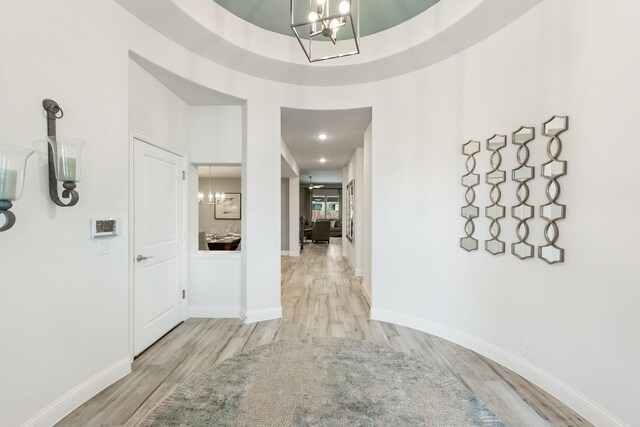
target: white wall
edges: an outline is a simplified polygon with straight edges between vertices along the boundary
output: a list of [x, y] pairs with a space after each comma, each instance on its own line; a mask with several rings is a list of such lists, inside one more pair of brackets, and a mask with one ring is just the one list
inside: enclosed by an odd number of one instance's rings
[[372, 127], [371, 123], [366, 130], [364, 136], [363, 159], [363, 173], [362, 222], [362, 268], [363, 278], [362, 285], [365, 296], [371, 305], [372, 299], [371, 295], [372, 289], [372, 281], [371, 272], [372, 266], [371, 262], [372, 246], [372, 216], [373, 214], [372, 205]]
[[[40, 104], [45, 96], [58, 100], [66, 113], [58, 132], [87, 139], [79, 205], [69, 209], [55, 208], [48, 199], [44, 156], [30, 159], [24, 197], [14, 205], [18, 224], [0, 237], [0, 256], [4, 286], [0, 286], [0, 300], [8, 302], [0, 312], [4, 351], [0, 352], [0, 417], [7, 425], [20, 425], [32, 417], [42, 425], [51, 424], [76, 405], [128, 371], [128, 224], [124, 221], [122, 235], [110, 240], [110, 255], [95, 256], [96, 243], [88, 237], [89, 218], [100, 215], [128, 218], [128, 118], [129, 49], [195, 83], [248, 100], [243, 110], [243, 193], [247, 195], [241, 268], [240, 307], [250, 320], [279, 316], [280, 282], [279, 211], [265, 212], [261, 207], [280, 198], [280, 108], [337, 109], [373, 106], [372, 153], [372, 187], [376, 195], [372, 199], [372, 298], [375, 317], [412, 325], [466, 345], [522, 373], [562, 399], [598, 425], [640, 424], [634, 401], [640, 352], [635, 243], [640, 237], [636, 221], [639, 144], [634, 119], [640, 116], [636, 17], [640, 14], [640, 4], [634, 1], [546, 0], [503, 30], [454, 57], [423, 70], [381, 82], [338, 88], [293, 86], [252, 78], [199, 57], [156, 33], [110, 0], [51, 2], [25, 0], [4, 4], [0, 20], [0, 140], [26, 146], [44, 136], [45, 126]], [[550, 267], [538, 260], [522, 262], [509, 255], [493, 257], [483, 252], [468, 254], [457, 247], [463, 224], [458, 211], [463, 202], [461, 144], [470, 138], [487, 138], [497, 131], [509, 132], [526, 123], [538, 125], [553, 113], [572, 116], [563, 154], [569, 161], [569, 176], [562, 178], [562, 201], [568, 205], [568, 220], [562, 221], [560, 242], [567, 250], [567, 263]], [[531, 360], [522, 357], [522, 338], [535, 343]], [[56, 38], [41, 37], [40, 29], [56, 21]], [[405, 222], [413, 234], [409, 241], [397, 228]], [[486, 238], [486, 222], [478, 222], [478, 238]], [[505, 238], [514, 223], [504, 220]]]
[[188, 129], [190, 162], [197, 164], [205, 164], [214, 162], [218, 164], [240, 164], [242, 160], [242, 106], [190, 106], [188, 112]]
[[[281, 250], [288, 253], [290, 245], [290, 240], [289, 236], [290, 228], [289, 223], [290, 219], [289, 204], [289, 179], [284, 177], [281, 181]], [[297, 219], [293, 218], [293, 222]]]
[[[343, 231], [346, 248], [347, 257], [354, 270], [356, 276], [363, 276], [363, 266], [362, 262], [363, 256], [363, 233], [364, 187], [364, 149], [360, 147], [355, 150], [353, 155], [346, 168], [346, 173], [342, 175], [347, 178], [343, 181], [343, 201], [344, 211]], [[346, 187], [352, 180], [355, 180], [354, 217], [353, 225], [354, 229], [353, 234], [353, 242], [346, 238], [346, 226], [348, 219], [346, 216], [347, 208], [349, 202]]]
[[[373, 317], [410, 325], [459, 342], [519, 371], [561, 398], [598, 425], [614, 425], [616, 417], [632, 426], [640, 424], [634, 401], [640, 372], [637, 365], [640, 349], [640, 316], [636, 306], [640, 296], [636, 272], [639, 228], [634, 226], [638, 200], [634, 198], [640, 178], [636, 160], [639, 154], [638, 131], [632, 124], [640, 113], [638, 75], [640, 60], [637, 50], [638, 29], [631, 16], [640, 12], [638, 2], [556, 1], [547, 0], [505, 29], [467, 51], [421, 72], [399, 78], [378, 88], [381, 102], [374, 105], [373, 175], [375, 192], [373, 215]], [[509, 254], [495, 257], [485, 252], [467, 253], [457, 246], [464, 227], [459, 208], [464, 204], [464, 192], [459, 180], [465, 169], [460, 145], [470, 139], [487, 139], [496, 132], [510, 133], [523, 124], [539, 126], [553, 114], [569, 114], [570, 129], [564, 136], [563, 160], [567, 158], [569, 175], [560, 179], [562, 190], [561, 202], [567, 204], [567, 219], [560, 222], [560, 245], [566, 249], [566, 263], [552, 267], [537, 259], [524, 262]], [[502, 223], [506, 242], [513, 242], [514, 221], [506, 218]], [[479, 219], [476, 229], [482, 245], [488, 235], [486, 219]], [[522, 339], [534, 343], [534, 354], [529, 360], [523, 356]], [[513, 184], [509, 182], [503, 190], [507, 206], [513, 204]], [[388, 206], [400, 206], [407, 213], [400, 218], [385, 213]], [[532, 200], [540, 201], [542, 178], [536, 176]], [[544, 151], [544, 138], [539, 136], [531, 147], [537, 154]], [[486, 205], [487, 184], [479, 186], [479, 206]], [[505, 168], [513, 167], [513, 148], [509, 148]], [[540, 245], [542, 235], [532, 230], [531, 240]], [[412, 237], [396, 231], [403, 221]], [[407, 89], [420, 96], [406, 96]], [[487, 165], [485, 156], [478, 165]]]
[[[282, 183], [287, 185], [287, 189], [282, 188], [281, 195], [285, 198], [285, 192], [288, 199], [285, 204], [284, 200], [281, 205], [282, 218], [286, 217], [286, 224], [283, 220], [281, 227], [287, 227], [286, 233], [282, 230], [282, 240], [283, 238], [282, 248], [284, 253], [286, 246], [286, 251], [289, 256], [299, 256], [300, 251], [299, 246], [299, 222], [300, 212], [299, 199], [300, 195], [299, 186], [299, 176], [300, 172], [299, 167], [285, 141], [281, 139], [282, 176], [287, 178], [286, 183]], [[288, 241], [285, 245], [284, 241], [285, 237]], [[287, 209], [286, 213], [283, 211]]]
[[293, 177], [288, 179], [289, 185], [288, 193], [289, 197], [289, 204], [288, 202], [289, 212], [289, 256], [299, 256], [300, 252], [300, 244], [299, 240], [300, 232], [300, 204], [299, 200], [300, 194], [300, 186], [299, 177]]
[[217, 252], [191, 254], [189, 258], [189, 286], [188, 313], [189, 317], [214, 318], [237, 318], [241, 316], [240, 293], [241, 253], [236, 251], [227, 253]]
[[189, 142], [187, 126], [189, 118], [189, 106], [175, 94], [169, 90], [134, 61], [129, 60], [129, 121], [131, 129], [149, 138], [162, 144], [176, 149], [187, 154]]
[[280, 211], [276, 209], [264, 209], [265, 206], [279, 206], [280, 201], [281, 154], [280, 107], [275, 101], [265, 98], [255, 98], [246, 109], [246, 133], [243, 143], [243, 204], [250, 215], [243, 216], [242, 228], [244, 233], [250, 240], [243, 239], [242, 290], [241, 296], [244, 322], [250, 323], [278, 318], [282, 315], [280, 299]]

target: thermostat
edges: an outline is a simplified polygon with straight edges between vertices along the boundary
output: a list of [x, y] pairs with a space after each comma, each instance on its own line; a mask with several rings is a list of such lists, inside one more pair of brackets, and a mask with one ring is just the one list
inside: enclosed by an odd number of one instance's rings
[[92, 219], [91, 224], [91, 232], [93, 238], [105, 237], [116, 236], [118, 235], [118, 220], [114, 219]]

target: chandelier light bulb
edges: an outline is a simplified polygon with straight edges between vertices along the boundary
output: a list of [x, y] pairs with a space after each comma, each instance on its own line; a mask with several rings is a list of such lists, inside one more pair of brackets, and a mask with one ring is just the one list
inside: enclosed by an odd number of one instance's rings
[[214, 202], [213, 201], [214, 195], [210, 192], [208, 195], [209, 204], [210, 203]]
[[330, 28], [333, 30], [337, 29], [340, 25], [340, 23], [338, 19], [333, 19], [330, 24]]
[[320, 6], [323, 6], [326, 2], [326, 0], [317, 0], [317, 4]]
[[342, 15], [346, 14], [350, 12], [350, 5], [348, 1], [346, 0], [344, 0], [339, 3], [339, 11]]
[[318, 139], [322, 140], [323, 141], [327, 139], [327, 134], [325, 133], [321, 133], [318, 135]]
[[199, 192], [198, 194], [198, 198], [201, 203], [204, 199], [204, 194], [203, 192]]
[[319, 19], [319, 15], [315, 12], [310, 12], [308, 16], [308, 20], [311, 22], [315, 22]]

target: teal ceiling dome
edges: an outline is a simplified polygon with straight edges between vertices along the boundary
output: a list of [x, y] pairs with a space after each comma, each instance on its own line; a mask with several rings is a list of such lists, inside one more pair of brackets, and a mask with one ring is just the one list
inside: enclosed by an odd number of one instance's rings
[[[360, 0], [360, 35], [364, 37], [373, 34], [386, 30], [402, 23], [418, 15], [436, 4], [440, 0]], [[263, 29], [293, 37], [293, 33], [290, 26], [290, 6], [288, 0], [213, 0], [230, 12], [240, 18]]]

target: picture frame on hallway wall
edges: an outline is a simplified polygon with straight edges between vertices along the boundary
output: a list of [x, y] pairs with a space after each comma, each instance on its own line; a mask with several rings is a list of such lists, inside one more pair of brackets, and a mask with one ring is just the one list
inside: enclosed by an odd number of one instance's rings
[[347, 214], [346, 235], [349, 241], [353, 243], [354, 239], [354, 223], [355, 201], [355, 180], [351, 180], [347, 186]]
[[217, 220], [241, 220], [241, 193], [225, 193], [225, 197], [224, 200], [216, 202], [214, 208], [214, 218]]

